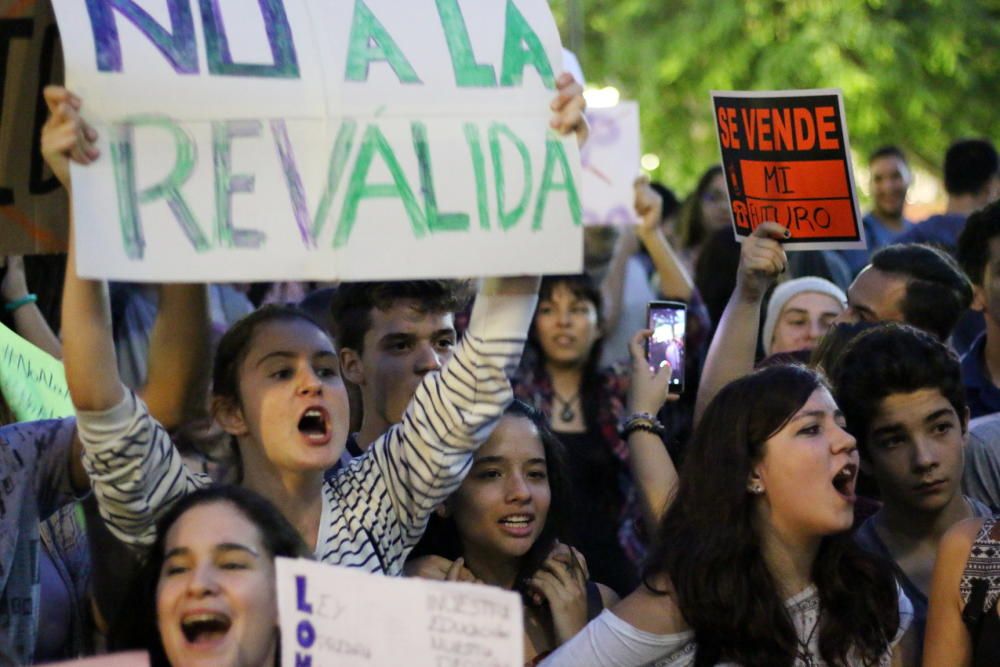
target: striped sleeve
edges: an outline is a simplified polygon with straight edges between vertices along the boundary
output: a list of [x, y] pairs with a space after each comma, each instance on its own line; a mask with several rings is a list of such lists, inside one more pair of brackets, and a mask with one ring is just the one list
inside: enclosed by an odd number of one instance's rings
[[432, 510], [458, 488], [469, 468], [473, 453], [489, 436], [512, 397], [509, 379], [519, 361], [538, 296], [489, 295], [481, 293], [477, 298], [466, 334], [441, 372], [427, 375], [414, 394], [401, 423], [389, 430], [370, 450], [383, 481], [388, 503], [377, 504], [395, 516], [371, 518], [388, 529], [379, 538], [390, 541], [381, 545], [381, 552], [390, 555], [389, 571], [393, 571], [420, 538]]
[[78, 411], [77, 416], [78, 432], [84, 447], [83, 462], [99, 505], [100, 512], [110, 532], [129, 545], [143, 547], [153, 544], [157, 519], [176, 501], [195, 489], [209, 485], [212, 481], [205, 475], [192, 473], [184, 464], [182, 458], [163, 426], [151, 416], [145, 403], [128, 389], [122, 403], [106, 411], [96, 412]]

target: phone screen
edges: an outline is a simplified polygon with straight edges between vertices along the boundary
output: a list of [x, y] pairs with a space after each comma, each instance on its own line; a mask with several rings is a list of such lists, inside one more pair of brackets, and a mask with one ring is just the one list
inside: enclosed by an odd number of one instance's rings
[[684, 384], [685, 333], [686, 327], [686, 305], [680, 302], [662, 301], [653, 301], [648, 305], [647, 327], [653, 332], [647, 343], [647, 359], [652, 370], [669, 363], [672, 369], [670, 388], [671, 393], [683, 392]]

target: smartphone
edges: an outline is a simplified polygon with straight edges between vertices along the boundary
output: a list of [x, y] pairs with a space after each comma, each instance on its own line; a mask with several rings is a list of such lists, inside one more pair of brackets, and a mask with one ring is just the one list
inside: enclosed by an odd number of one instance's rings
[[654, 370], [668, 363], [673, 368], [669, 388], [670, 393], [682, 393], [684, 388], [686, 315], [687, 307], [683, 302], [669, 301], [651, 301], [647, 307], [647, 328], [653, 332], [647, 342], [647, 360], [651, 369]]

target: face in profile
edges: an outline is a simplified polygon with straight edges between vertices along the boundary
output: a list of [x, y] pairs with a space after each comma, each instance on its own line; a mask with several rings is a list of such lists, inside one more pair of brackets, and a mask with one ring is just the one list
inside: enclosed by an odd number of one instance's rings
[[859, 463], [855, 440], [844, 428], [844, 418], [826, 387], [815, 390], [788, 422], [764, 443], [762, 460], [754, 466], [751, 484], [758, 482], [763, 491], [758, 497], [758, 516], [766, 525], [765, 530], [773, 531], [784, 540], [812, 539], [848, 530], [852, 526], [856, 476]]
[[540, 535], [547, 520], [551, 498], [545, 451], [537, 429], [529, 419], [515, 415], [506, 415], [501, 420], [491, 436], [476, 455], [471, 470], [460, 488], [448, 502], [444, 511], [452, 516], [456, 524], [467, 562], [490, 562], [498, 558], [516, 558], [525, 555]]
[[252, 440], [261, 448], [268, 463], [280, 469], [299, 472], [326, 471], [337, 461], [344, 447], [349, 427], [349, 415], [346, 390], [340, 376], [338, 360], [328, 335], [306, 320], [294, 319], [273, 321], [260, 325], [239, 368], [240, 404], [216, 416], [227, 431], [236, 436]]
[[173, 667], [204, 666], [221, 667], [260, 667], [274, 664], [277, 639], [277, 611], [273, 557], [265, 550], [259, 530], [235, 505], [224, 500], [194, 506], [177, 519], [166, 534], [164, 545], [164, 558], [156, 590], [156, 607], [158, 628], [168, 660]]
[[857, 277], [850, 286], [847, 293], [848, 299], [848, 307], [835, 321], [852, 323], [861, 322], [904, 322], [903, 306], [907, 289], [907, 280], [899, 275], [881, 271], [870, 264]]
[[789, 299], [784, 306], [775, 325], [770, 351], [771, 354], [814, 349], [836, 319], [844, 311], [844, 306], [836, 299], [828, 294], [816, 292], [802, 292]]
[[586, 363], [591, 350], [600, 337], [597, 307], [593, 302], [578, 295], [564, 282], [553, 285], [549, 298], [540, 300], [534, 320], [535, 335], [547, 362], [562, 366], [581, 366]]

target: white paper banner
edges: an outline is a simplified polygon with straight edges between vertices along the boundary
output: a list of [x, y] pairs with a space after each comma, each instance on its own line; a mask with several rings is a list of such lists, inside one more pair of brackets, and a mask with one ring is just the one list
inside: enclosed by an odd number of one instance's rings
[[640, 172], [640, 139], [639, 108], [637, 102], [625, 101], [613, 107], [591, 109], [586, 113], [590, 127], [590, 138], [581, 153], [582, 163], [581, 192], [584, 223], [588, 225], [610, 225], [633, 224], [639, 222], [634, 210], [634, 181]]
[[405, 665], [409, 667], [520, 667], [523, 663], [523, 623], [520, 596], [497, 588], [481, 585], [386, 577], [300, 559], [277, 558], [276, 564], [282, 652], [281, 663], [284, 667], [347, 667], [381, 665]]
[[578, 153], [574, 137], [558, 138], [547, 129], [563, 52], [546, 0], [145, 0], [63, 0], [55, 4], [66, 56], [67, 85], [84, 99], [84, 115], [98, 129], [101, 157], [93, 166], [72, 169], [80, 271], [83, 276], [135, 280], [380, 279], [579, 271], [583, 263]]

